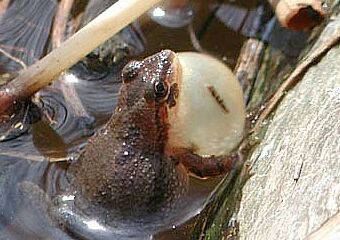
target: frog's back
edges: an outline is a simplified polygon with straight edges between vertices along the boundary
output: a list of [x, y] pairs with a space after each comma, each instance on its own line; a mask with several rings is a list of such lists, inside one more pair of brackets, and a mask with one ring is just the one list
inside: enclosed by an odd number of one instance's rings
[[121, 214], [126, 215], [143, 215], [159, 211], [163, 212], [170, 211], [176, 201], [187, 189], [187, 177], [182, 166], [177, 164], [163, 154], [163, 149], [159, 149], [156, 143], [140, 136], [140, 129], [135, 124], [128, 128], [122, 129], [116, 129], [116, 131], [121, 131], [122, 134], [114, 135], [107, 128], [115, 127], [113, 123], [109, 123], [106, 127], [95, 135], [88, 144], [86, 149], [77, 161], [71, 165], [67, 175], [79, 194], [76, 194], [76, 197], [85, 199], [92, 204], [104, 206], [105, 208], [116, 210]]

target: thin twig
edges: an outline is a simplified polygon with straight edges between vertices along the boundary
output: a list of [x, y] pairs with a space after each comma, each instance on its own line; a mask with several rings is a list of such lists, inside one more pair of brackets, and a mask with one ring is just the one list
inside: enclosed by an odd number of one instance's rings
[[57, 12], [54, 21], [52, 35], [52, 47], [55, 48], [59, 47], [64, 40], [65, 32], [67, 25], [67, 21], [71, 11], [74, 1], [75, 0], [62, 0], [59, 4]]
[[[58, 7], [57, 13], [55, 17], [52, 34], [52, 48], [58, 48], [65, 39], [65, 34], [69, 17], [73, 6], [74, 0], [61, 0]], [[67, 77], [73, 77], [67, 74], [62, 74], [58, 79], [61, 86], [61, 90], [66, 101], [70, 107], [77, 116], [82, 116], [89, 117], [87, 112], [82, 104], [77, 92], [72, 84], [66, 81]]]
[[65, 99], [67, 103], [71, 108], [74, 114], [79, 117], [83, 117], [90, 118], [90, 117], [87, 111], [84, 107], [75, 88], [74, 87], [73, 83], [68, 80], [71, 79], [71, 80], [76, 78], [77, 77], [71, 74], [66, 73], [61, 75], [59, 79], [60, 81], [61, 86], [60, 87]]
[[14, 152], [10, 151], [2, 151], [0, 154], [0, 155], [5, 156], [12, 157], [34, 161], [43, 162], [41, 161], [57, 162], [66, 161], [70, 160], [70, 157], [56, 158], [52, 158], [41, 156], [25, 153]]
[[17, 63], [24, 69], [27, 69], [27, 65], [24, 62], [17, 58], [11, 55], [11, 54], [0, 48], [0, 52], [8, 58]]
[[[0, 15], [7, 10], [10, 0], [0, 0]], [[0, 18], [1, 20], [1, 15]]]
[[198, 39], [195, 32], [193, 28], [193, 25], [191, 24], [189, 24], [188, 29], [189, 34], [192, 46], [194, 47], [196, 51], [204, 53], [205, 52], [206, 52], [202, 47], [199, 40]]

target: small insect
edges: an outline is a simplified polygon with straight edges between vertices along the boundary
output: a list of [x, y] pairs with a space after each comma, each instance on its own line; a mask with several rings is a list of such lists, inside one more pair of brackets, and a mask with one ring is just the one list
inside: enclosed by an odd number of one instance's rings
[[207, 88], [218, 104], [223, 110], [226, 114], [230, 112], [229, 111], [225, 104], [223, 100], [220, 96], [217, 91], [214, 87], [215, 86], [209, 85], [208, 84]]

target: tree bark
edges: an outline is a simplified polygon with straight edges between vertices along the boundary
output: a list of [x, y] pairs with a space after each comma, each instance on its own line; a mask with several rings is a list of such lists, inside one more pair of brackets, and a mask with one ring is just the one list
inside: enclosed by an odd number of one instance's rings
[[[210, 199], [209, 203], [195, 221], [190, 239], [228, 239], [317, 239], [315, 236], [323, 236], [319, 239], [337, 239], [339, 228], [331, 227], [339, 223], [340, 195], [340, 163], [339, 159], [340, 147], [340, 45], [340, 2], [335, 0], [332, 16], [309, 36], [309, 44], [303, 43], [305, 47], [300, 57], [291, 55], [291, 50], [302, 42], [297, 39], [306, 39], [302, 35], [291, 33], [289, 38], [285, 31], [277, 34], [277, 38], [286, 46], [270, 44], [266, 47], [260, 68], [258, 72], [248, 105], [249, 115], [249, 127], [253, 131], [242, 144], [239, 150], [246, 162], [242, 169], [235, 169], [224, 179]], [[277, 107], [275, 111], [268, 111], [268, 106]], [[262, 115], [271, 118], [261, 122]], [[265, 101], [269, 97], [270, 101]]]
[[[252, 166], [253, 176], [248, 180], [243, 189], [240, 210], [238, 214], [239, 230], [240, 239], [304, 239], [321, 226], [325, 222], [340, 210], [340, 161], [339, 157], [340, 147], [340, 72], [339, 64], [340, 60], [340, 49], [339, 45], [328, 52], [319, 63], [308, 70], [301, 82], [288, 93], [278, 107], [263, 139], [252, 155], [249, 161]], [[335, 34], [339, 34], [340, 24], [340, 15], [337, 15], [326, 27], [314, 47], [318, 46]]]

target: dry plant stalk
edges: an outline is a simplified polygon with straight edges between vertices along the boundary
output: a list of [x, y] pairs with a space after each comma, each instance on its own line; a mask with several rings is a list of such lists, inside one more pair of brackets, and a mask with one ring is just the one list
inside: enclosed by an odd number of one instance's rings
[[275, 11], [277, 17], [282, 26], [286, 27], [292, 30], [296, 30], [298, 31], [303, 30], [307, 30], [316, 25], [320, 23], [323, 19], [326, 12], [323, 6], [323, 2], [319, 0], [269, 0], [269, 2]]
[[66, 29], [68, 16], [71, 11], [74, 1], [75, 0], [61, 0], [60, 4], [59, 4], [58, 8], [53, 25], [52, 38], [52, 44], [53, 48], [55, 48], [59, 47], [64, 40], [64, 33]]
[[59, 74], [73, 65], [94, 49], [137, 18], [161, 0], [120, 0], [94, 19], [70, 38], [61, 44], [60, 47], [55, 49], [43, 58], [25, 70], [21, 71], [17, 77], [0, 90], [0, 114], [4, 113], [12, 104], [14, 100], [25, 99], [53, 81]]

